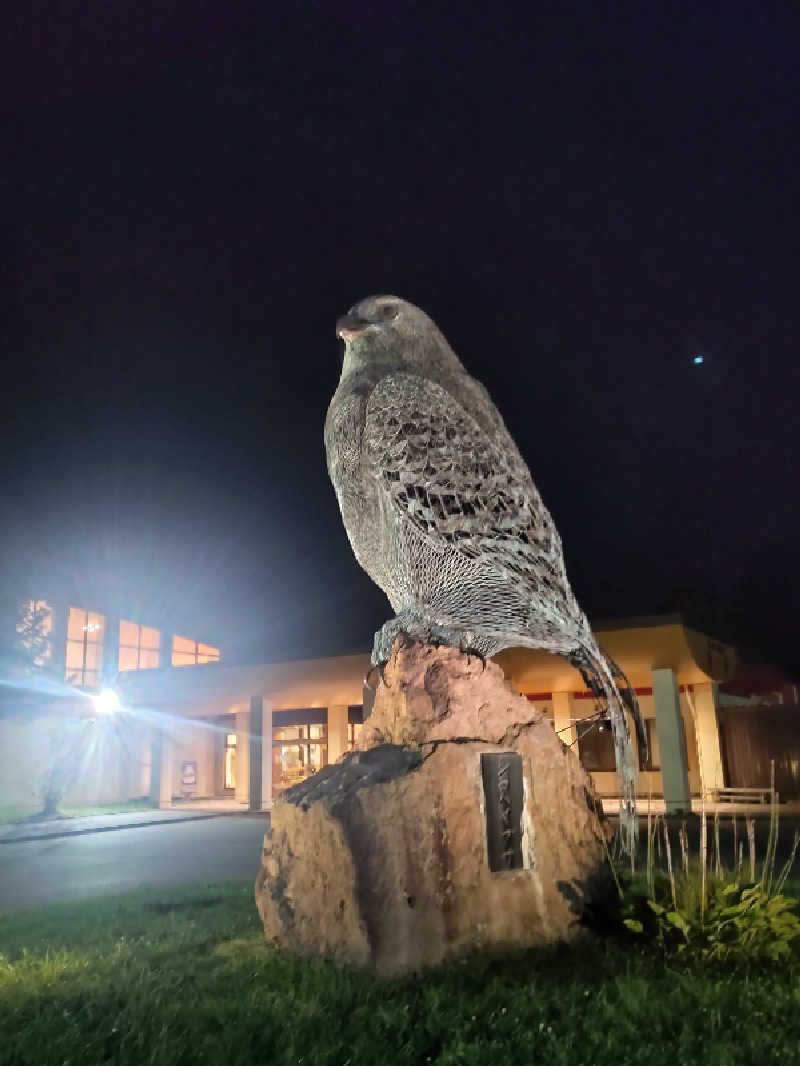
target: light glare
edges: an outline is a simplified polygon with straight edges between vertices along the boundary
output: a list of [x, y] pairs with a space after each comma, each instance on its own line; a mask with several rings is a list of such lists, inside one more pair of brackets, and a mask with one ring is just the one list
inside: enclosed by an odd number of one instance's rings
[[96, 711], [100, 714], [111, 714], [121, 709], [119, 694], [113, 690], [109, 689], [105, 689], [92, 697], [92, 700]]

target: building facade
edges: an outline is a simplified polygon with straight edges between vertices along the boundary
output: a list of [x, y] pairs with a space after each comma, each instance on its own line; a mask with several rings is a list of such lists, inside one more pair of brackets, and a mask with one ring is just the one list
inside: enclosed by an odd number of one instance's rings
[[218, 663], [221, 657], [220, 649], [212, 644], [171, 632], [171, 624], [149, 618], [147, 625], [137, 618], [125, 617], [118, 607], [89, 607], [55, 598], [51, 600], [23, 600], [18, 606], [15, 626], [19, 643], [30, 651], [33, 665], [47, 670], [54, 679], [63, 679], [67, 685], [90, 691], [114, 684], [125, 672]]
[[[370, 666], [367, 655], [241, 667], [211, 666], [165, 677], [140, 673], [124, 678], [127, 700], [161, 712], [173, 731], [162, 758], [160, 802], [166, 806], [181, 794], [182, 767], [197, 765], [196, 796], [212, 797], [227, 793], [244, 805], [267, 809], [278, 792], [356, 746], [362, 717], [363, 680]], [[649, 752], [639, 751], [639, 795], [662, 800], [669, 811], [688, 810], [693, 797], [717, 797], [730, 782], [721, 718], [736, 700], [723, 691], [737, 671], [735, 649], [685, 626], [677, 617], [638, 620], [595, 627], [600, 641], [626, 673], [637, 692], [649, 741]], [[561, 658], [525, 649], [513, 649], [496, 656], [510, 681], [549, 719], [565, 744], [575, 746], [599, 793], [607, 798], [619, 794], [609, 724], [585, 689], [580, 675]], [[742, 782], [754, 786], [762, 784], [763, 764], [753, 779]], [[800, 779], [795, 772], [794, 791], [800, 797]]]
[[50, 786], [63, 794], [65, 805], [81, 807], [158, 795], [159, 771], [152, 764], [159, 751], [157, 724], [140, 714], [112, 714], [121, 679], [130, 673], [149, 672], [167, 676], [173, 671], [219, 664], [221, 655], [218, 645], [186, 634], [188, 630], [170, 612], [154, 610], [142, 617], [130, 607], [130, 597], [90, 589], [84, 595], [68, 581], [61, 589], [55, 581], [47, 599], [14, 599], [3, 604], [2, 621], [6, 637], [0, 694], [0, 807], [32, 812], [41, 805], [43, 792]]
[[[257, 665], [229, 665], [218, 646], [143, 620], [68, 603], [57, 608], [48, 601], [30, 601], [31, 612], [44, 610], [49, 648], [43, 662], [51, 677], [60, 677], [61, 690], [55, 715], [81, 714], [98, 736], [89, 742], [94, 752], [72, 790], [102, 802], [148, 795], [162, 807], [197, 800], [225, 802], [252, 810], [269, 810], [275, 795], [357, 747], [363, 718], [363, 682], [370, 665], [367, 654]], [[698, 797], [713, 799], [729, 786], [766, 787], [777, 758], [782, 796], [800, 799], [800, 732], [796, 688], [775, 705], [775, 693], [735, 693], [736, 650], [687, 626], [676, 616], [596, 625], [599, 642], [620, 665], [637, 692], [647, 731], [648, 751], [639, 751], [639, 796], [664, 802], [667, 812], [687, 811]], [[512, 648], [495, 657], [510, 681], [549, 720], [564, 743], [575, 747], [601, 796], [609, 798], [619, 795], [610, 725], [578, 674], [565, 660], [542, 652]], [[122, 709], [109, 720], [93, 710], [92, 696], [105, 686], [113, 687]], [[0, 721], [2, 752], [19, 748], [24, 722]], [[781, 723], [775, 739], [763, 723]], [[750, 741], [760, 734], [760, 748]], [[105, 731], [105, 746], [96, 740]]]

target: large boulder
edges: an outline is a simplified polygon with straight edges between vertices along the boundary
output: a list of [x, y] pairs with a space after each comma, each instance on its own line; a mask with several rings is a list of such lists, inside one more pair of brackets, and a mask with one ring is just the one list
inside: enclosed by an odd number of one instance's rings
[[600, 881], [604, 860], [603, 832], [590, 782], [575, 753], [560, 743], [551, 722], [509, 686], [498, 666], [449, 648], [397, 640], [362, 735], [362, 748], [282, 794], [274, 803], [255, 896], [268, 939], [280, 947], [304, 954], [320, 954], [389, 976], [434, 964], [479, 947], [529, 946], [571, 937], [576, 933], [582, 904]]

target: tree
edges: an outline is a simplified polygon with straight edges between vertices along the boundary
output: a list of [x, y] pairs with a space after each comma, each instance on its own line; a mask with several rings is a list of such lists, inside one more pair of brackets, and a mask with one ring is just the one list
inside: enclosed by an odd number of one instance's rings
[[18, 648], [22, 659], [29, 669], [33, 667], [41, 668], [47, 666], [52, 657], [52, 645], [51, 634], [53, 625], [51, 608], [45, 601], [27, 600], [20, 604], [16, 627]]
[[59, 722], [57, 727], [48, 724], [46, 741], [47, 745], [46, 761], [38, 779], [37, 795], [41, 802], [42, 810], [34, 817], [42, 819], [58, 817], [60, 805], [65, 795], [74, 782], [81, 764], [83, 733], [79, 723], [71, 719]]
[[41, 766], [36, 775], [35, 793], [41, 805], [41, 811], [32, 817], [39, 819], [55, 817], [65, 794], [74, 781], [81, 763], [81, 747], [84, 731], [71, 713], [58, 712], [56, 717], [52, 715], [53, 705], [58, 692], [53, 671], [53, 613], [49, 604], [40, 600], [23, 600], [16, 604], [16, 636], [6, 662], [6, 673], [12, 684], [4, 688], [3, 711], [30, 719], [30, 728], [37, 731], [42, 753]]

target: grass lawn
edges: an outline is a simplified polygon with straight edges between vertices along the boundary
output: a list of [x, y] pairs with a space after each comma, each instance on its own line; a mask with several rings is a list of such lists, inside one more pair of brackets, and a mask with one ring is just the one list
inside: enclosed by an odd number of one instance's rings
[[62, 807], [62, 813], [68, 817], [86, 817], [94, 815], [99, 815], [137, 812], [157, 809], [157, 805], [148, 798], [141, 798], [125, 802], [79, 806], [66, 806]]
[[[122, 813], [127, 813], [156, 809], [153, 803], [148, 797], [124, 802], [77, 806], [64, 806], [61, 810], [59, 817], [70, 818]], [[0, 808], [0, 825], [11, 824], [32, 819], [40, 811], [34, 806], [9, 806]]]
[[0, 825], [11, 824], [28, 818], [32, 815], [36, 813], [36, 807], [32, 805], [28, 806], [0, 806]]
[[387, 1064], [476, 1064], [535, 1063], [599, 1066], [614, 1064], [741, 1066], [800, 1062], [800, 965], [759, 972], [708, 973], [670, 969], [655, 959], [605, 941], [499, 958], [476, 957], [418, 977], [384, 983], [328, 964], [277, 955], [264, 944], [249, 882], [146, 889], [130, 895], [53, 906], [0, 918], [0, 1062], [5, 1066], [67, 1066], [169, 1064], [344, 1066]]

